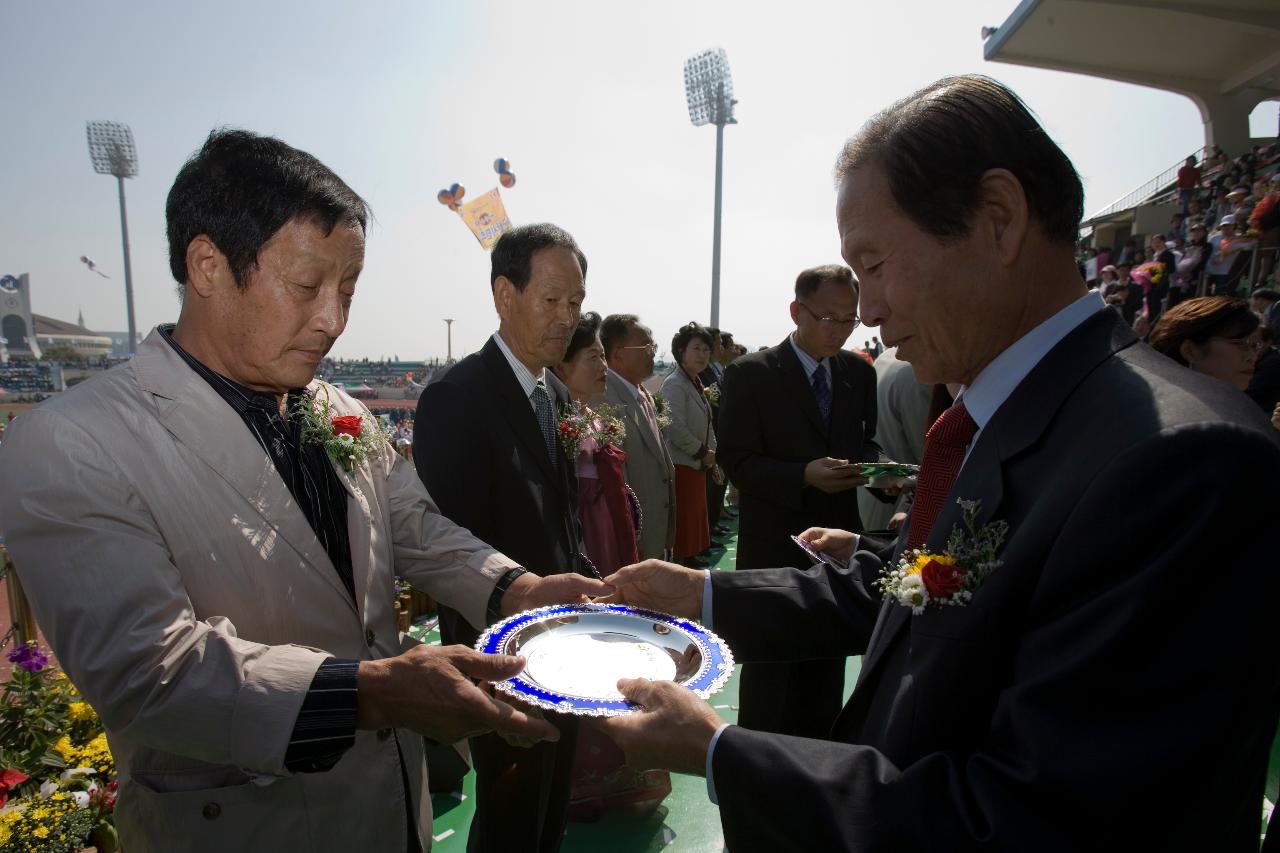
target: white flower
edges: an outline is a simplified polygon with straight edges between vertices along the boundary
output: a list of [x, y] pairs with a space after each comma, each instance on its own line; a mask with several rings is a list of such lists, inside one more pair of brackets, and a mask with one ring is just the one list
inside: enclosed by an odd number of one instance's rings
[[39, 797], [42, 799], [47, 799], [53, 795], [58, 789], [58, 785], [56, 781], [52, 780], [48, 780], [39, 786]]
[[342, 445], [347, 446], [354, 444], [354, 438], [349, 434], [343, 433], [336, 436], [336, 440]]
[[913, 574], [906, 574], [900, 581], [897, 592], [897, 598], [904, 605], [922, 609], [929, 601], [929, 595], [920, 576]]
[[96, 775], [96, 770], [91, 767], [79, 767], [65, 770], [60, 776], [60, 781], [67, 782], [81, 776]]
[[90, 804], [90, 796], [88, 792], [82, 791], [73, 791], [71, 793], [74, 800], [79, 808], [88, 808]]

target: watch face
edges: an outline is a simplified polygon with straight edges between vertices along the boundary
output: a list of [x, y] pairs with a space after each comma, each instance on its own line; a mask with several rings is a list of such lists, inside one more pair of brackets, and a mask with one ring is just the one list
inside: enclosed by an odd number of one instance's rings
[[7, 310], [18, 310], [21, 306], [21, 300], [16, 294], [10, 291], [6, 291], [0, 294], [0, 304]]

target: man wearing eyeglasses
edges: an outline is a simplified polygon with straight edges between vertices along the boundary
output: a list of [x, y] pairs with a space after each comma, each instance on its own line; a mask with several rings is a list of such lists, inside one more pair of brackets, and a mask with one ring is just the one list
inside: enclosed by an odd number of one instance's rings
[[613, 314], [604, 319], [601, 329], [601, 340], [609, 367], [606, 384], [606, 402], [615, 409], [626, 425], [624, 444], [626, 480], [641, 505], [642, 520], [637, 549], [642, 559], [669, 559], [675, 540], [675, 494], [673, 462], [660, 428], [653, 397], [642, 383], [653, 375], [657, 349], [650, 330], [633, 314]]
[[[881, 451], [874, 439], [876, 423], [875, 371], [867, 362], [842, 348], [857, 325], [857, 286], [848, 266], [830, 265], [803, 270], [797, 278], [790, 313], [796, 329], [776, 347], [738, 359], [726, 369], [722, 385], [719, 460], [740, 493], [740, 528], [737, 570], [796, 564], [803, 556], [789, 538], [812, 526], [836, 525], [861, 531], [855, 488], [867, 483], [848, 462], [878, 460]], [[810, 737], [825, 737], [842, 705], [845, 658], [744, 665], [740, 690], [740, 724], [749, 728]]]

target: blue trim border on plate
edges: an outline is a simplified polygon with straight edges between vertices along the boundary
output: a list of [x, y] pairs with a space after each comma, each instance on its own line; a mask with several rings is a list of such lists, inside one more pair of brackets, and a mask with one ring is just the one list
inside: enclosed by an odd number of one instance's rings
[[[488, 628], [475, 643], [476, 650], [491, 654], [506, 654], [503, 649], [516, 632], [531, 624], [574, 614], [587, 613], [597, 614], [614, 613], [636, 616], [680, 630], [698, 647], [702, 657], [702, 663], [696, 674], [682, 685], [704, 700], [721, 689], [733, 673], [734, 659], [731, 651], [720, 637], [697, 623], [672, 615], [622, 604], [566, 604], [543, 607], [516, 614]], [[531, 681], [522, 674], [495, 684], [495, 688], [525, 703], [544, 709], [567, 714], [589, 716], [616, 716], [631, 713], [638, 710], [625, 700], [574, 696], [553, 691]]]

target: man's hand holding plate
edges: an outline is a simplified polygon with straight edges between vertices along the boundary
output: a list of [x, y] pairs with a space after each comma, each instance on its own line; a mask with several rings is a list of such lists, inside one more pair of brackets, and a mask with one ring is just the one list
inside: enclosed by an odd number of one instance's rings
[[621, 568], [604, 581], [616, 590], [604, 603], [621, 603], [675, 615], [694, 620], [702, 618], [704, 575], [701, 571], [654, 559]]
[[553, 725], [494, 698], [482, 689], [483, 683], [503, 680], [522, 672], [526, 661], [521, 657], [484, 654], [462, 646], [437, 647], [419, 644], [397, 657], [359, 663], [357, 729], [410, 728], [444, 744], [491, 731], [530, 742], [559, 739], [559, 730]]
[[643, 709], [623, 716], [604, 718], [588, 718], [588, 722], [609, 735], [626, 754], [627, 763], [632, 767], [661, 768], [692, 775], [704, 776], [706, 756], [713, 736], [723, 721], [708, 703], [689, 690], [670, 681], [650, 681], [646, 679], [620, 679], [617, 686], [627, 701]]

